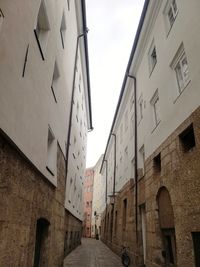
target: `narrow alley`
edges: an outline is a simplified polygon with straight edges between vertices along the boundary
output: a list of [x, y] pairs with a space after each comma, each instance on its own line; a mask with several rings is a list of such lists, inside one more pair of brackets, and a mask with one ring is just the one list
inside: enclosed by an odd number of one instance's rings
[[120, 257], [119, 257], [115, 254], [102, 242], [98, 240], [86, 238], [82, 238], [82, 244], [74, 250], [65, 258], [63, 267], [122, 267], [121, 261]]

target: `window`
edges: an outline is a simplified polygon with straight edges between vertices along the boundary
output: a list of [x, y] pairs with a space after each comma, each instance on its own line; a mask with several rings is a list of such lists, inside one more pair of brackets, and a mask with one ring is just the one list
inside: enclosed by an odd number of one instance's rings
[[128, 111], [126, 111], [125, 114], [125, 132], [128, 128]]
[[182, 43], [180, 47], [177, 52], [174, 59], [173, 60], [171, 65], [172, 69], [174, 69], [176, 76], [176, 78], [178, 86], [178, 94], [181, 94], [182, 92], [189, 82], [190, 81], [189, 76], [188, 62], [187, 59], [184, 49], [183, 45]]
[[66, 24], [65, 15], [63, 11], [63, 16], [62, 17], [60, 30], [61, 38], [62, 46], [64, 50], [64, 44], [65, 36], [66, 28]]
[[157, 89], [153, 96], [150, 102], [152, 107], [153, 112], [154, 126], [156, 127], [160, 122], [160, 115], [159, 102], [159, 98], [158, 91]]
[[47, 12], [44, 0], [42, 0], [41, 3], [39, 10], [38, 16], [37, 18], [37, 22], [36, 29], [34, 30], [36, 38], [38, 44], [42, 59], [44, 60], [44, 52], [46, 48], [48, 39], [48, 35], [50, 28], [49, 20], [48, 19]]
[[142, 120], [143, 116], [143, 99], [142, 95], [141, 95], [138, 101], [138, 121], [140, 122]]
[[4, 15], [1, 9], [0, 10], [0, 31], [2, 26], [3, 23]]
[[67, 0], [68, 10], [70, 10], [70, 0]]
[[56, 142], [55, 137], [50, 127], [49, 127], [48, 131], [48, 135], [47, 150], [47, 169], [53, 176], [56, 168]]
[[124, 151], [124, 165], [125, 163], [124, 169], [127, 170], [128, 168], [128, 147], [126, 147]]
[[123, 141], [123, 124], [121, 124], [120, 129], [120, 143], [124, 142]]
[[187, 152], [191, 150], [194, 146], [195, 148], [195, 137], [194, 133], [193, 124], [192, 124], [184, 130], [179, 136], [179, 137], [181, 144], [183, 152]]
[[154, 40], [153, 40], [149, 50], [148, 56], [149, 60], [149, 68], [150, 74], [151, 74], [157, 62], [157, 58], [156, 47], [154, 43]]
[[133, 114], [130, 119], [130, 137], [131, 139], [134, 135], [134, 114]]
[[154, 157], [153, 162], [153, 164], [154, 172], [157, 173], [161, 172], [161, 154], [159, 153], [158, 155]]
[[51, 87], [55, 102], [57, 102], [55, 91], [55, 89], [57, 85], [58, 80], [60, 76], [59, 70], [58, 68], [57, 61], [55, 61], [53, 74]]
[[123, 218], [122, 225], [123, 231], [127, 230], [126, 229], [127, 214], [127, 199], [124, 199], [123, 202], [123, 216], [122, 220]]
[[144, 170], [145, 156], [144, 145], [140, 148], [139, 153], [139, 168], [140, 166], [139, 171], [141, 168], [141, 172], [140, 176], [143, 176], [144, 174]]
[[176, 5], [176, 0], [168, 0], [163, 13], [164, 13], [166, 23], [167, 33], [168, 33], [173, 25], [175, 20], [178, 13], [177, 4]]

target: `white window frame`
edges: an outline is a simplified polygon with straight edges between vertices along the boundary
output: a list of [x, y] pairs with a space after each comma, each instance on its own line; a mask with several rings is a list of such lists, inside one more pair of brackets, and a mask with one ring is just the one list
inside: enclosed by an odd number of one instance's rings
[[[153, 116], [154, 122], [154, 128], [157, 127], [161, 120], [160, 116], [160, 112], [159, 99], [158, 89], [157, 89], [152, 98], [150, 102], [151, 103]], [[157, 104], [158, 102], [158, 106]]]
[[[174, 71], [176, 79], [178, 90], [177, 89], [178, 96], [182, 93], [190, 81], [189, 70], [188, 62], [186, 54], [184, 48], [183, 43], [182, 43], [177, 52], [171, 64], [171, 67]], [[183, 61], [186, 61], [186, 67], [184, 66]]]
[[[153, 40], [150, 46], [148, 54], [149, 70], [150, 74], [150, 76], [153, 71], [157, 63], [157, 52], [154, 39]], [[153, 57], [154, 52], [155, 54]]]
[[[167, 34], [168, 34], [172, 27], [176, 19], [178, 12], [178, 8], [176, 0], [168, 0], [165, 6], [163, 13], [165, 21]], [[171, 18], [170, 20], [169, 12], [171, 12]]]

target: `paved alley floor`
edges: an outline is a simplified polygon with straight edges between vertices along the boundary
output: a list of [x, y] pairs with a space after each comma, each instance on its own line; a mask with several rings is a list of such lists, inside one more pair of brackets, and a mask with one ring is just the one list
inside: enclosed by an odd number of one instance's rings
[[120, 257], [119, 257], [115, 254], [105, 245], [100, 241], [99, 240], [84, 238], [82, 240], [82, 244], [73, 251], [65, 258], [63, 267], [122, 267], [121, 261]]

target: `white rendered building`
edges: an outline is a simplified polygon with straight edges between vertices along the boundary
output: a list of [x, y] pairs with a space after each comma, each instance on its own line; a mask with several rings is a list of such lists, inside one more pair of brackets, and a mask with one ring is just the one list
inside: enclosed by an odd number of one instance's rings
[[[3, 210], [0, 219], [3, 223], [2, 239], [6, 242], [1, 252], [5, 261], [0, 263], [4, 266], [32, 266], [34, 257], [35, 264], [42, 260], [45, 266], [60, 266], [63, 259], [63, 250], [67, 253], [80, 243], [81, 234], [82, 206], [82, 177], [84, 176], [87, 139], [87, 132], [92, 129], [89, 66], [85, 1], [49, 0], [41, 0], [31, 1], [24, 0], [20, 1], [3, 1], [0, 5], [0, 71], [0, 142], [5, 148], [1, 149], [0, 178], [6, 181], [5, 190], [1, 192], [1, 206]], [[36, 233], [45, 225], [51, 233], [43, 249]], [[5, 256], [8, 251], [16, 251], [11, 259]], [[34, 251], [44, 251], [44, 255], [38, 254]], [[15, 230], [20, 236], [14, 235]], [[25, 239], [19, 239], [25, 234]], [[46, 257], [49, 253], [53, 257]], [[10, 232], [9, 237], [5, 231]], [[13, 216], [17, 211], [17, 217]], [[32, 245], [32, 249], [27, 250]], [[49, 249], [48, 253], [44, 250]]]

